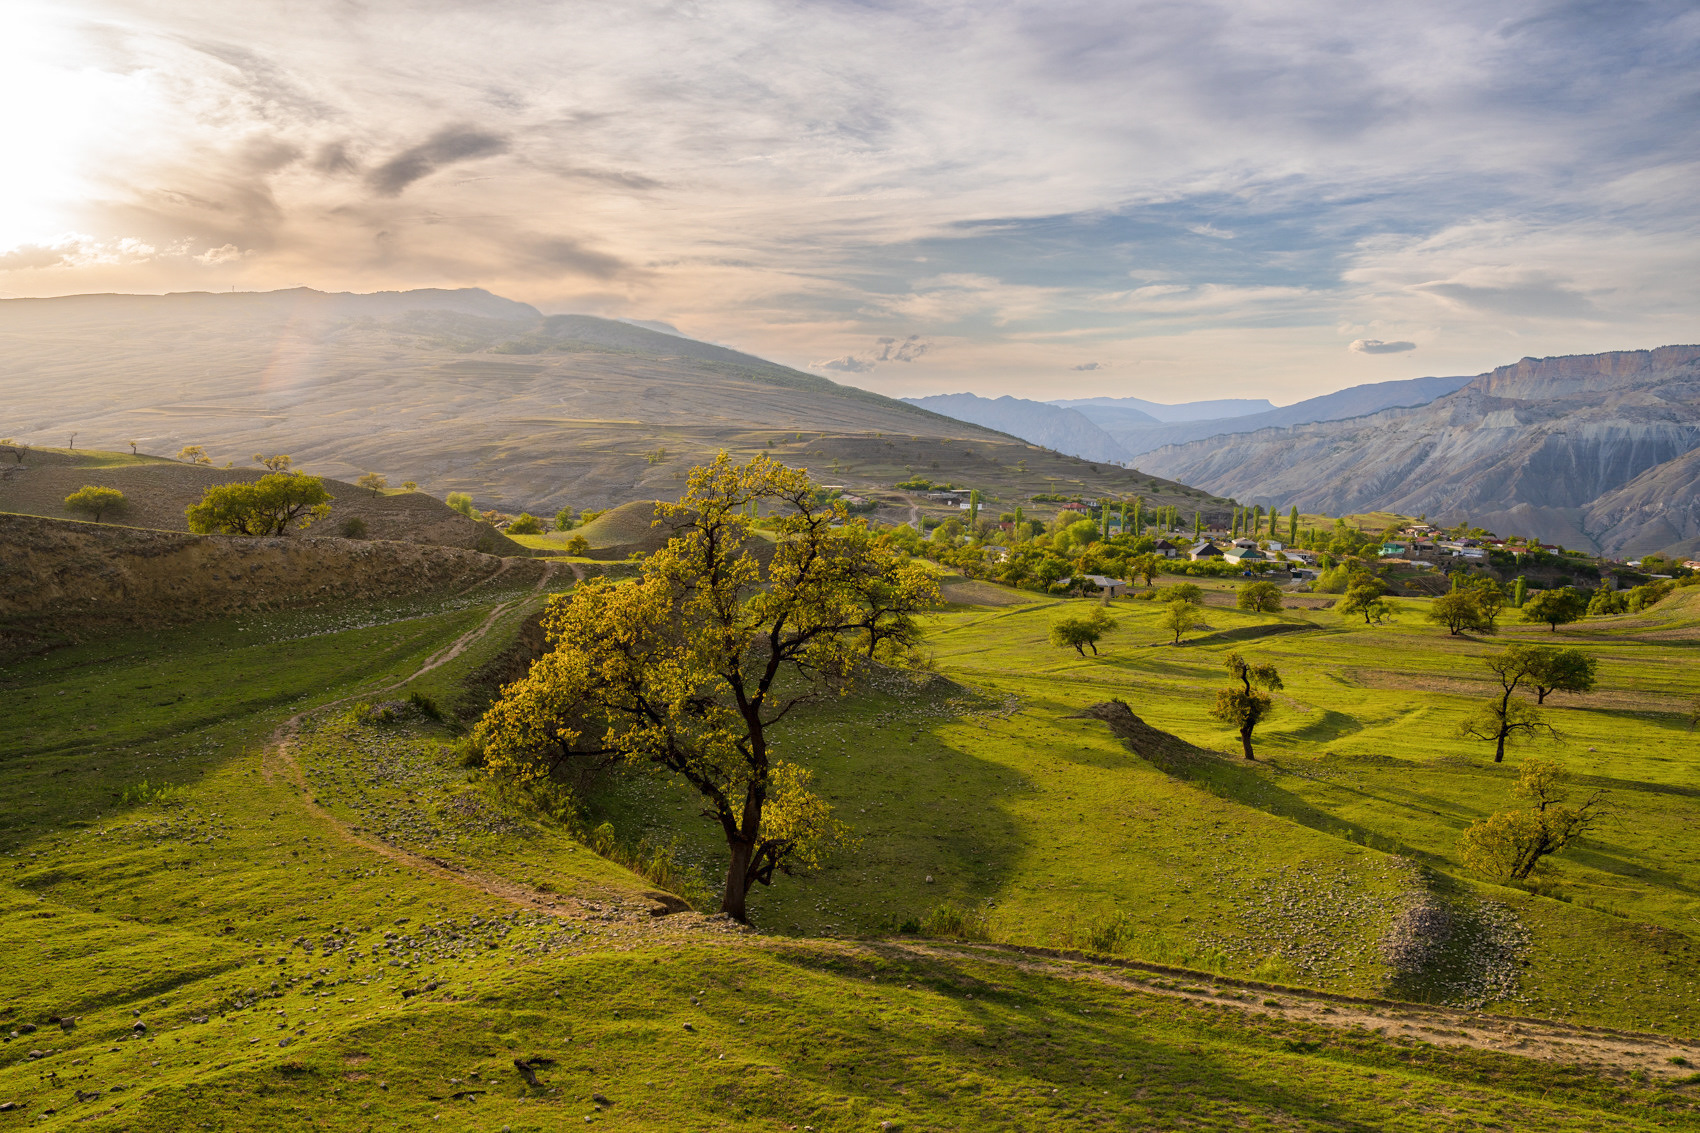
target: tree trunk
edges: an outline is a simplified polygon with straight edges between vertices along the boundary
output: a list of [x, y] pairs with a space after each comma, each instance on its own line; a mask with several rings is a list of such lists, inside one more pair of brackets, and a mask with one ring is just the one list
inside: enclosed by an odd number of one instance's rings
[[1537, 688], [1537, 704], [1544, 704], [1544, 698], [1552, 690]]
[[1252, 727], [1248, 725], [1242, 727], [1240, 731], [1240, 737], [1242, 741], [1243, 753], [1245, 759], [1250, 760], [1255, 760], [1252, 744]]
[[740, 841], [729, 844], [730, 858], [721, 911], [741, 923], [747, 923], [746, 897], [748, 886], [748, 874], [753, 848], [749, 843]]
[[1495, 764], [1503, 762], [1505, 750], [1505, 745], [1507, 734], [1507, 730], [1502, 726], [1496, 737], [1496, 751], [1494, 759]]

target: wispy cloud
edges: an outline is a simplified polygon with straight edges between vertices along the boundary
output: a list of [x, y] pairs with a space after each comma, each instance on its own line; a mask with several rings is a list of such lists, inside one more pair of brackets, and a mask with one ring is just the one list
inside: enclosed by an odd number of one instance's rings
[[1373, 355], [1405, 353], [1416, 349], [1416, 344], [1409, 341], [1384, 341], [1376, 339], [1356, 339], [1349, 344], [1349, 349], [1355, 352]]
[[[0, 286], [12, 293], [310, 284], [336, 289], [479, 284], [554, 309], [665, 319], [687, 332], [901, 391], [923, 381], [1020, 393], [1065, 369], [1084, 387], [1138, 371], [1185, 383], [1184, 396], [1311, 392], [1360, 380], [1370, 361], [1343, 341], [1421, 342], [1374, 365], [1468, 373], [1525, 353], [1572, 352], [1683, 337], [1700, 312], [1700, 116], [1693, 113], [1700, 21], [1682, 0], [1531, 6], [1511, 0], [1393, 8], [1320, 0], [1247, 7], [1224, 0], [1022, 0], [991, 6], [636, 0], [623, 5], [445, 4], [429, 1], [63, 0], [0, 46], [0, 74], [26, 75], [31, 107], [66, 107], [62, 120], [27, 121], [11, 160], [31, 176], [0, 188]], [[906, 359], [879, 353], [913, 335], [933, 346]]]

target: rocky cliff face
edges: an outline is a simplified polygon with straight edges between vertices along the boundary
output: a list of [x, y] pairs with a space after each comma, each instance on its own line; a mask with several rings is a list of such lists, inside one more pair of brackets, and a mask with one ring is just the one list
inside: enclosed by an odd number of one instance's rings
[[1479, 376], [1457, 392], [1417, 409], [1391, 410], [1347, 421], [1311, 424], [1169, 446], [1142, 456], [1141, 467], [1242, 501], [1334, 513], [1381, 510], [1449, 519], [1466, 517], [1498, 529], [1611, 553], [1686, 549], [1695, 538], [1692, 489], [1700, 479], [1700, 410], [1700, 346], [1674, 346], [1650, 350], [1522, 361]]

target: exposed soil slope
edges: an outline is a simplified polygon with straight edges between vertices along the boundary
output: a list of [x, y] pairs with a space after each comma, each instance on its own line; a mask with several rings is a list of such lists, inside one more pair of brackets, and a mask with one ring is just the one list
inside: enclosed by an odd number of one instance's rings
[[479, 584], [504, 573], [517, 579], [537, 577], [549, 567], [535, 560], [500, 558], [470, 550], [408, 543], [301, 536], [266, 538], [188, 535], [0, 513], [0, 621], [16, 629], [73, 633], [90, 626], [117, 624], [156, 625], [339, 599], [377, 599], [452, 591]]

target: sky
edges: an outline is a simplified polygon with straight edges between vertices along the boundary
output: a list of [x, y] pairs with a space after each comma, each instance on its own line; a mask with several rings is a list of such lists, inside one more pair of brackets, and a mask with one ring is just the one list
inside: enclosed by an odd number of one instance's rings
[[1482, 371], [1520, 358], [1700, 342], [1700, 5], [1684, 2], [1213, 0], [1074, 2], [407, 0], [6, 0], [0, 21], [0, 297], [309, 286], [332, 291], [478, 286], [545, 310], [664, 321], [688, 334], [896, 396], [965, 391], [1041, 398], [1135, 396], [1162, 402], [1257, 396], [1284, 403], [1362, 382]]

